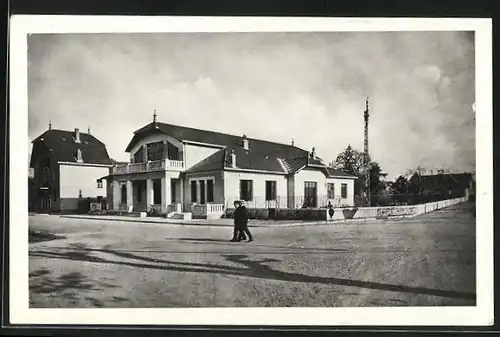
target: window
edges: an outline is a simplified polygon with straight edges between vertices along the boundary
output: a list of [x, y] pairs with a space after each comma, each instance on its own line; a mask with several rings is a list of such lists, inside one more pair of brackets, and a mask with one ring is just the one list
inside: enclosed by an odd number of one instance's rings
[[207, 202], [214, 202], [214, 191], [213, 180], [207, 180]]
[[335, 184], [333, 183], [328, 183], [327, 186], [327, 198], [330, 199], [334, 199], [335, 197]]
[[347, 199], [347, 184], [343, 183], [341, 186], [341, 197], [345, 199], [346, 197]]
[[200, 180], [199, 182], [200, 194], [200, 204], [204, 204], [206, 203], [205, 196], [205, 182], [204, 180]]
[[240, 180], [240, 199], [246, 201], [251, 201], [253, 198], [253, 181], [251, 180]]
[[103, 188], [103, 184], [101, 179], [98, 179], [97, 182], [97, 188]]
[[153, 161], [162, 160], [164, 157], [164, 145], [163, 141], [159, 142], [158, 142], [147, 144], [146, 149], [147, 147], [147, 160], [149, 161]]
[[276, 181], [266, 181], [266, 201], [272, 201], [277, 199], [276, 192]]
[[191, 202], [197, 202], [197, 185], [196, 187], [197, 182], [195, 181], [191, 181]]
[[133, 156], [134, 163], [140, 163], [144, 162], [144, 149], [142, 145], [135, 153]]
[[305, 183], [304, 181], [304, 207], [309, 208], [313, 208], [317, 207], [317, 182], [311, 182], [306, 181]]
[[174, 145], [168, 142], [167, 143], [167, 149], [168, 153], [167, 155], [168, 159], [173, 160], [181, 160], [180, 155], [179, 149]]

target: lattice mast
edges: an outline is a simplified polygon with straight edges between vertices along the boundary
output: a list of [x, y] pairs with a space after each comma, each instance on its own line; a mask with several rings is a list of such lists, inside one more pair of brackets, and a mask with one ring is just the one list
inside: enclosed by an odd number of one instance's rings
[[370, 181], [370, 170], [369, 147], [368, 133], [369, 129], [369, 99], [367, 96], [366, 100], [366, 104], [364, 114], [364, 155], [365, 177], [365, 187], [367, 199], [368, 206], [371, 206], [371, 202]]

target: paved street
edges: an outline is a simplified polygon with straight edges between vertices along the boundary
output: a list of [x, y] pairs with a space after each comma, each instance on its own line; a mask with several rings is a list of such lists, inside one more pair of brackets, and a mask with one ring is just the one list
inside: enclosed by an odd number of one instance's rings
[[220, 226], [138, 223], [101, 220], [73, 219], [39, 215], [30, 216], [30, 273], [30, 307], [200, 307], [223, 306], [406, 306], [445, 305], [475, 305], [475, 222], [468, 204], [461, 204], [443, 210], [406, 220], [378, 220], [308, 226], [250, 227], [256, 240], [250, 243], [228, 243], [232, 233], [231, 227]]

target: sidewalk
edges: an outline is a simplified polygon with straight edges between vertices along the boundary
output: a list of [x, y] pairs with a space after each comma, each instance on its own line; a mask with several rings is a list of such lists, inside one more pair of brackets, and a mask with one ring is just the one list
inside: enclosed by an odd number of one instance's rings
[[[233, 219], [202, 219], [180, 220], [152, 217], [140, 218], [142, 217], [119, 216], [85, 215], [59, 215], [60, 218], [80, 219], [91, 220], [129, 222], [159, 224], [163, 224], [187, 226], [206, 226], [229, 227], [233, 227]], [[364, 222], [366, 221], [363, 219], [354, 219], [354, 220], [312, 221], [296, 221], [284, 220], [280, 221], [272, 220], [249, 220], [249, 227], [294, 227], [299, 226], [322, 225], [341, 223]]]

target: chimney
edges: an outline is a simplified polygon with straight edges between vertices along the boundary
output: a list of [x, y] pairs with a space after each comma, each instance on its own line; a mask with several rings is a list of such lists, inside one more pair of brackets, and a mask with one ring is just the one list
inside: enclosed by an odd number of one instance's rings
[[88, 134], [90, 135], [91, 134], [91, 130], [89, 125], [88, 130]]
[[157, 113], [155, 108], [154, 110], [153, 119], [153, 123], [156, 124], [157, 122]]
[[316, 158], [315, 149], [315, 147], [313, 147], [311, 153], [311, 158], [314, 159]]
[[245, 150], [249, 150], [249, 143], [246, 135], [244, 134], [243, 136], [242, 145]]
[[74, 136], [75, 140], [76, 143], [80, 143], [80, 133], [78, 128], [75, 128]]
[[51, 121], [49, 121], [49, 125], [48, 130], [52, 130], [52, 125]]
[[295, 142], [293, 138], [292, 137], [291, 145], [292, 147], [295, 146]]
[[236, 155], [234, 151], [234, 148], [231, 152], [231, 166], [234, 168], [238, 167], [236, 165]]

